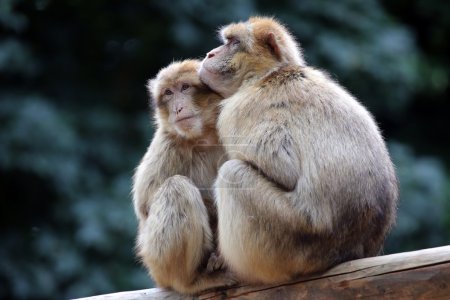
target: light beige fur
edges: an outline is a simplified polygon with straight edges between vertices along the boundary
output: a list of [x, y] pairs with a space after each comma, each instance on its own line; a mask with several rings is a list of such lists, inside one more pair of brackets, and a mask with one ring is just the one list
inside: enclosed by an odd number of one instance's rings
[[[195, 294], [204, 290], [235, 283], [225, 270], [207, 269], [208, 258], [215, 249], [214, 237], [216, 213], [211, 189], [219, 167], [225, 158], [224, 149], [218, 142], [215, 126], [218, 113], [218, 105], [221, 97], [210, 90], [200, 82], [197, 73], [200, 61], [189, 60], [173, 63], [160, 71], [155, 79], [149, 81], [148, 87], [153, 99], [155, 110], [155, 117], [157, 128], [152, 141], [134, 175], [133, 190], [134, 207], [139, 223], [137, 242], [138, 255], [155, 281], [159, 286], [175, 290], [182, 293]], [[190, 116], [195, 117], [183, 119]]]
[[348, 92], [324, 73], [305, 64], [300, 49], [287, 29], [274, 19], [257, 17], [243, 23], [231, 24], [220, 31], [225, 44], [208, 53], [199, 72], [201, 80], [225, 97], [218, 123], [219, 136], [231, 160], [222, 165], [215, 185], [218, 216], [219, 249], [229, 267], [245, 282], [270, 283], [288, 280], [298, 275], [321, 271], [346, 260], [377, 255], [389, 230], [394, 223], [398, 193], [397, 181], [394, 168], [380, 132], [370, 113]]

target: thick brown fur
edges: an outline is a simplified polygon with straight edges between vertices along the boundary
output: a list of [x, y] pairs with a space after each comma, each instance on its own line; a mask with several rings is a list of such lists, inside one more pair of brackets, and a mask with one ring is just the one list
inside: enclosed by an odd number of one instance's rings
[[215, 186], [218, 220], [219, 249], [229, 267], [241, 280], [255, 283], [270, 283], [288, 280], [298, 275], [322, 271], [343, 261], [377, 255], [382, 247], [385, 237], [395, 220], [398, 191], [396, 174], [381, 134], [371, 115], [352, 95], [322, 72], [305, 64], [299, 47], [287, 29], [273, 18], [255, 17], [245, 22], [228, 25], [220, 31], [225, 44], [208, 53], [199, 72], [201, 80], [224, 97], [218, 123], [219, 136], [231, 160], [221, 166]]
[[224, 148], [219, 145], [215, 126], [218, 113], [218, 107], [221, 97], [199, 81], [197, 73], [200, 62], [195, 60], [188, 60], [181, 62], [175, 62], [160, 71], [155, 79], [149, 81], [148, 87], [155, 107], [155, 119], [157, 128], [152, 141], [134, 175], [133, 192], [133, 202], [139, 225], [136, 248], [139, 256], [156, 283], [160, 286], [188, 294], [195, 294], [204, 290], [230, 284], [234, 282], [225, 270], [207, 270], [208, 259], [215, 247], [214, 238], [216, 215], [211, 188], [219, 167], [225, 158]]

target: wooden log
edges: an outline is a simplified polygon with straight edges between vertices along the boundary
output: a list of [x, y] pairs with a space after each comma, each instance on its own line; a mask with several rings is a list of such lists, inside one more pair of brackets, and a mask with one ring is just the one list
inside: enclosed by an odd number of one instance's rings
[[242, 299], [354, 299], [358, 298], [387, 299], [450, 299], [450, 246], [449, 246], [361, 259], [343, 263], [323, 273], [302, 277], [292, 281], [278, 284], [254, 286], [250, 285], [243, 285], [204, 293], [196, 297], [186, 296], [158, 288], [101, 295], [79, 299], [90, 300], [140, 300], [163, 299], [199, 299], [206, 300], [231, 298]]

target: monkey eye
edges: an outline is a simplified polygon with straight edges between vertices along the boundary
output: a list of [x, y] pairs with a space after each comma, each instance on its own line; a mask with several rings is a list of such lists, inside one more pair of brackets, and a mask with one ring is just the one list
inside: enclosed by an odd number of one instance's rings
[[164, 92], [165, 95], [172, 95], [173, 93], [170, 89], [166, 89]]
[[187, 90], [190, 86], [188, 85], [190, 84], [184, 83], [181, 88], [181, 91]]
[[227, 40], [227, 44], [229, 45], [236, 46], [234, 45], [238, 45], [240, 44], [240, 40], [235, 37], [229, 37]]

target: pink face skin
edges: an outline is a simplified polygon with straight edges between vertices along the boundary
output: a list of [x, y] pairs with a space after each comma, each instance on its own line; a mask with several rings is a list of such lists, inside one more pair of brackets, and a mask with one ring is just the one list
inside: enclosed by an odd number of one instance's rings
[[241, 83], [235, 77], [236, 70], [232, 65], [232, 57], [240, 50], [241, 44], [238, 39], [233, 37], [226, 40], [224, 44], [210, 51], [203, 60], [199, 72], [200, 80], [210, 87], [210, 88], [218, 93], [225, 98], [230, 96], [236, 92]]
[[167, 104], [169, 115], [168, 120], [169, 122], [181, 136], [190, 137], [201, 134], [203, 124], [202, 123], [200, 112], [195, 109], [192, 103], [194, 88], [187, 83], [181, 83], [170, 88], [166, 88], [163, 92], [162, 101]]

